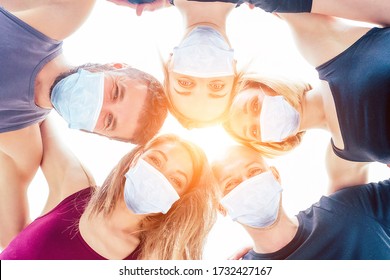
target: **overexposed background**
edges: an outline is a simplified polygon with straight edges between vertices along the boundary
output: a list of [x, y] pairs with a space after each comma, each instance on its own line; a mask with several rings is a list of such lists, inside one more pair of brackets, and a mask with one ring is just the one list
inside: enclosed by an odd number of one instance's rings
[[[145, 12], [141, 17], [137, 17], [134, 10], [100, 0], [84, 25], [64, 43], [64, 53], [72, 64], [77, 65], [89, 62], [124, 62], [152, 74], [162, 81], [163, 77], [161, 56], [167, 58], [172, 49], [180, 42], [183, 32], [182, 19], [177, 9], [172, 7], [152, 12]], [[287, 26], [277, 18], [258, 9], [251, 10], [244, 4], [232, 12], [227, 21], [227, 33], [234, 48], [239, 70], [251, 63], [251, 69], [263, 72], [279, 73], [285, 76], [303, 79], [315, 83], [317, 78], [317, 73], [303, 59], [297, 51], [291, 38]], [[327, 179], [324, 164], [324, 153], [330, 139], [328, 132], [317, 130], [307, 132], [301, 145], [287, 155], [270, 161], [280, 172], [284, 189], [284, 207], [291, 216], [308, 207], [326, 193]], [[59, 130], [69, 146], [85, 165], [89, 168], [98, 184], [102, 183], [108, 173], [121, 157], [133, 147], [132, 145], [111, 140], [98, 136], [68, 129], [65, 123], [56, 113], [52, 112], [58, 120]], [[240, 225], [234, 223], [227, 217], [220, 216], [208, 239], [204, 259], [225, 259], [237, 250], [250, 243], [250, 239]], [[235, 142], [220, 127], [186, 130], [179, 125], [170, 115], [161, 132], [176, 133], [199, 144], [206, 152], [211, 161], [226, 146]], [[32, 219], [39, 215], [45, 203], [48, 191], [46, 182], [40, 170], [29, 188], [29, 195]], [[373, 163], [369, 179], [376, 181], [388, 178], [390, 173], [386, 166]]]

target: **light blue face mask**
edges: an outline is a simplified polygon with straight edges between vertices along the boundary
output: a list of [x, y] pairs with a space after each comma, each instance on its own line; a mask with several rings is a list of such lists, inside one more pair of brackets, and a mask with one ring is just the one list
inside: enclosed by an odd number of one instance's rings
[[51, 102], [56, 110], [65, 120], [68, 124], [70, 128], [77, 129], [81, 129], [93, 132], [103, 105], [104, 93], [104, 73], [92, 73], [88, 71], [80, 69], [79, 71], [61, 80], [53, 89], [51, 96]]
[[173, 72], [196, 77], [214, 77], [231, 76], [235, 74], [233, 63], [234, 57], [233, 59], [234, 53], [222, 35], [213, 28], [205, 26], [201, 26], [193, 29], [181, 43], [181, 44], [173, 49]]

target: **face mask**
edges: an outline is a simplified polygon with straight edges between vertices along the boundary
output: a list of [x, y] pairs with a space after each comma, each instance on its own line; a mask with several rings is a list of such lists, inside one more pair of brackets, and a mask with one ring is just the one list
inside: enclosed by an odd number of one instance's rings
[[233, 60], [234, 53], [227, 43], [222, 35], [213, 28], [202, 26], [192, 30], [179, 46], [174, 48], [173, 53], [173, 72], [198, 77], [215, 77], [230, 76], [234, 75]]
[[174, 188], [166, 178], [165, 176], [152, 166], [145, 161], [140, 159], [135, 167], [131, 168], [125, 175], [126, 179], [124, 190], [124, 197], [126, 205], [130, 210], [136, 214], [140, 214], [161, 213], [166, 214], [171, 207], [173, 203], [179, 199], [179, 196]]
[[282, 189], [280, 185], [273, 175], [271, 171], [268, 171], [255, 176], [241, 183], [229, 193], [221, 200], [221, 204], [225, 207], [229, 215], [233, 220], [249, 226], [259, 228], [268, 226], [273, 224], [278, 216], [280, 197], [280, 193]]
[[51, 94], [51, 102], [56, 110], [67, 122], [70, 128], [79, 129], [83, 129], [92, 132], [95, 127], [102, 107], [104, 95], [104, 73], [93, 73], [81, 69], [77, 72], [63, 79], [55, 85]]
[[297, 134], [300, 118], [299, 114], [296, 109], [289, 104], [283, 96], [269, 96], [265, 95], [262, 105], [260, 116], [260, 120], [261, 142], [280, 142], [288, 137]]

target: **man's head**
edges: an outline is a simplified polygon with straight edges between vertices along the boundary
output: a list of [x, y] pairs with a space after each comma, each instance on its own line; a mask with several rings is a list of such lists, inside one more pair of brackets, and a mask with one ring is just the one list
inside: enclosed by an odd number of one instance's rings
[[167, 104], [162, 85], [152, 76], [137, 69], [121, 64], [89, 64], [80, 66], [58, 76], [52, 87], [51, 98], [53, 105], [59, 113], [68, 123], [70, 127], [96, 133], [114, 139], [139, 144], [145, 143], [155, 135], [161, 127], [167, 115]]
[[224, 195], [228, 194], [231, 190], [244, 181], [262, 173], [270, 170], [274, 175], [276, 179], [280, 180], [279, 175], [276, 169], [268, 165], [263, 158], [260, 152], [246, 146], [240, 145], [233, 145], [225, 150], [223, 156], [220, 157], [212, 162], [212, 168], [214, 175], [222, 189]]
[[278, 218], [280, 213], [279, 208], [281, 204], [281, 192], [280, 179], [277, 170], [273, 167], [269, 167], [263, 159], [260, 153], [248, 147], [236, 145], [231, 147], [226, 150], [224, 156], [212, 163], [213, 172], [222, 190], [224, 196], [221, 201], [221, 205], [222, 213], [226, 210], [232, 219], [239, 222], [244, 225], [256, 228], [261, 228], [273, 225]]

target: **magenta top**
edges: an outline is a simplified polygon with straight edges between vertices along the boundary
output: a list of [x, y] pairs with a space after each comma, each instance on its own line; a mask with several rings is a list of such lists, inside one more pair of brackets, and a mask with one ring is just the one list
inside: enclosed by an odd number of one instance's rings
[[[104, 260], [105, 258], [97, 253], [88, 245], [80, 234], [78, 225], [81, 216], [91, 196], [93, 188], [86, 188], [67, 197], [48, 213], [36, 219], [19, 234], [12, 241], [4, 250], [0, 255], [0, 260]], [[138, 248], [133, 252], [125, 260], [132, 260], [137, 259], [138, 253]]]

